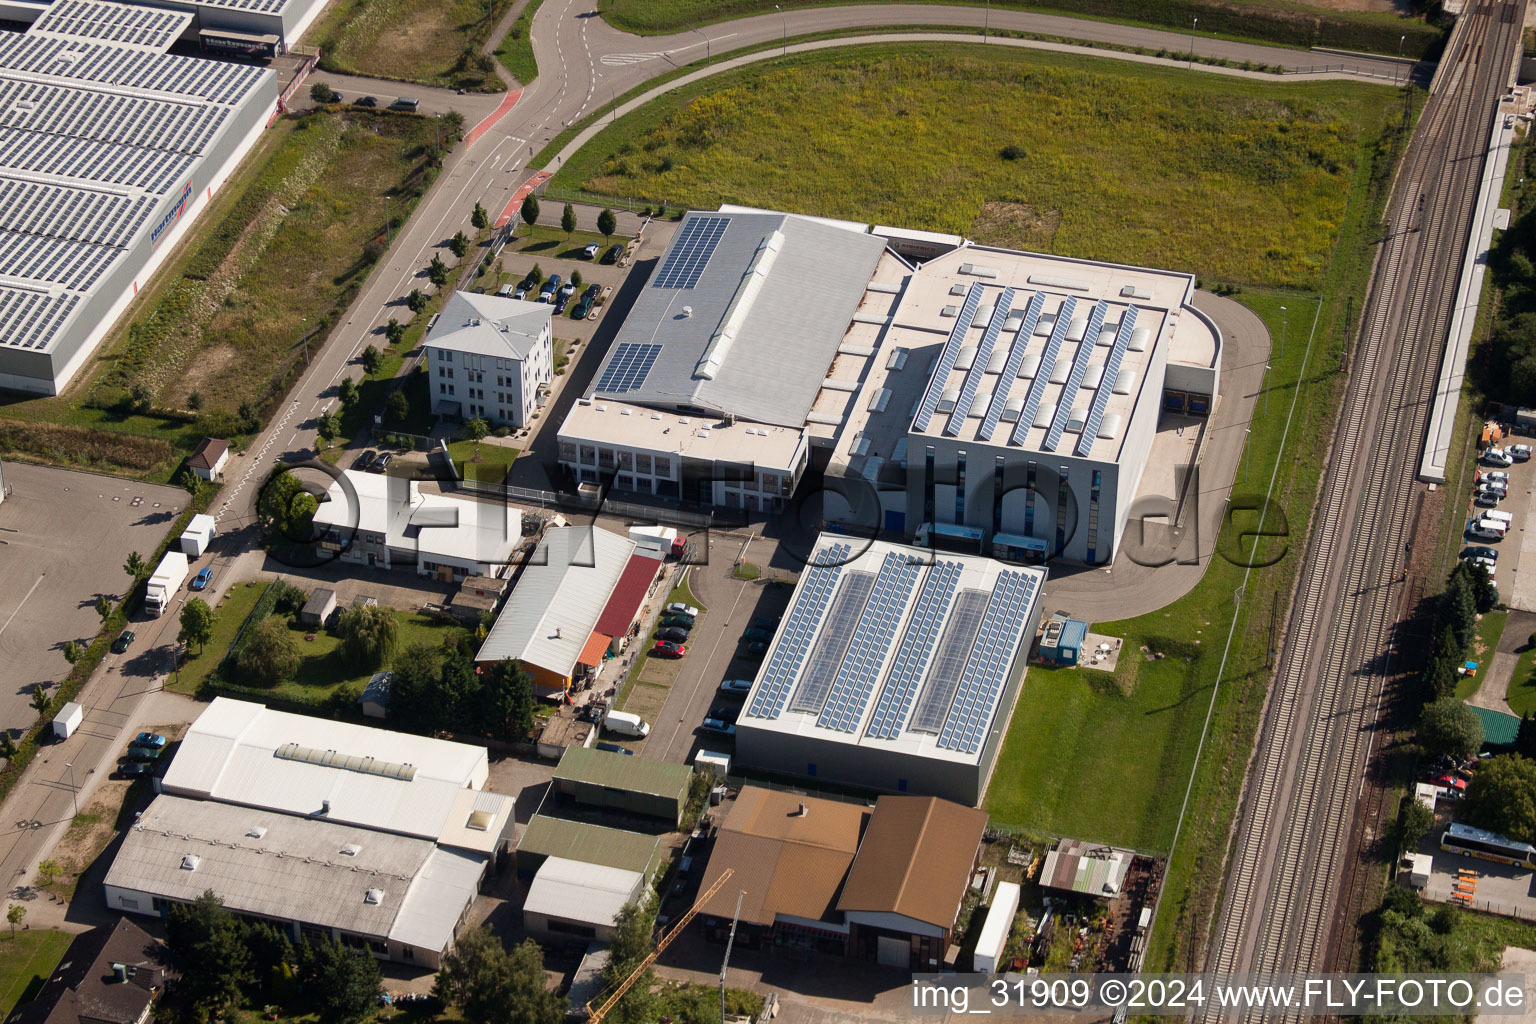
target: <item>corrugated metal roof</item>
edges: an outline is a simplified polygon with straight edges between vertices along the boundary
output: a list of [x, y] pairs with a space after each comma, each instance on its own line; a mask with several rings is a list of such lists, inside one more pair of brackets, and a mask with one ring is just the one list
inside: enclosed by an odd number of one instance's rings
[[933, 797], [887, 795], [879, 798], [837, 906], [842, 911], [892, 912], [945, 928], [953, 927], [988, 819], [986, 813]]
[[612, 641], [612, 637], [599, 632], [594, 632], [588, 639], [577, 659], [578, 664], [590, 667], [600, 667], [607, 650]]
[[473, 854], [455, 850], [434, 849], [411, 884], [388, 935], [392, 939], [422, 948], [443, 951], [452, 943], [458, 921], [467, 906], [475, 899], [487, 859], [484, 854]]
[[635, 898], [645, 883], [642, 873], [550, 856], [542, 865], [529, 888], [524, 905], [525, 912], [602, 927], [611, 926], [619, 912]]
[[564, 752], [555, 773], [554, 779], [577, 781], [623, 791], [641, 793], [670, 798], [685, 797], [693, 770], [686, 765], [646, 758], [627, 756], [608, 751], [569, 746]]
[[518, 853], [559, 858], [632, 871], [648, 872], [659, 847], [659, 837], [543, 815], [534, 815], [528, 824], [518, 845]]
[[636, 546], [629, 539], [593, 526], [547, 529], [531, 562], [526, 566], [498, 618], [475, 658], [477, 662], [491, 662], [509, 658], [533, 664], [559, 675], [571, 675], [579, 655]]
[[660, 560], [637, 554], [630, 557], [595, 625], [596, 630], [611, 637], [625, 635], [631, 625], [638, 616], [639, 610], [662, 564]]
[[1133, 855], [1131, 851], [1087, 843], [1079, 840], [1064, 839], [1060, 841], [1056, 849], [1048, 853], [1040, 875], [1041, 887], [1073, 891], [1100, 897], [1110, 896], [1119, 893]]

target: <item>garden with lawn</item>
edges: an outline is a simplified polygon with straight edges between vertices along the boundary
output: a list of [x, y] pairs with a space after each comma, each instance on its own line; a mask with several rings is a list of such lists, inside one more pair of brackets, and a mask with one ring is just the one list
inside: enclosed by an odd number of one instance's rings
[[462, 479], [488, 483], [500, 483], [504, 481], [519, 453], [518, 449], [494, 440], [457, 440], [448, 445], [449, 455]]
[[33, 998], [51, 975], [75, 936], [65, 932], [46, 929], [23, 929], [12, 932], [7, 924], [0, 932], [0, 1020], [9, 1017], [11, 1010], [19, 1003]]

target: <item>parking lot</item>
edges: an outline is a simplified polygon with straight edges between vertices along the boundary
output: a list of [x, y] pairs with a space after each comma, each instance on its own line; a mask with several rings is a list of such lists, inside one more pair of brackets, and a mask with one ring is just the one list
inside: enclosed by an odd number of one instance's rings
[[61, 649], [67, 641], [89, 642], [101, 625], [93, 603], [103, 594], [116, 601], [130, 581], [120, 567], [132, 550], [148, 558], [186, 505], [187, 493], [180, 488], [135, 482], [69, 470], [7, 462], [4, 481], [13, 490], [0, 505], [0, 542], [3, 546], [8, 585], [0, 599], [0, 660], [7, 666], [5, 685], [0, 691], [0, 729], [23, 730], [37, 717], [28, 704], [32, 690], [40, 684], [54, 685], [70, 671]]
[[[1466, 545], [1472, 548], [1490, 548], [1498, 553], [1494, 559], [1485, 561], [1499, 590], [1501, 600], [1513, 608], [1536, 612], [1536, 532], [1526, 528], [1530, 520], [1533, 492], [1536, 488], [1536, 469], [1529, 458], [1502, 465], [1486, 453], [1479, 461], [1471, 492], [1466, 497], [1468, 519], [1489, 527], [1503, 521], [1505, 528], [1500, 536], [1473, 526], [1466, 532]], [[1471, 554], [1464, 547], [1463, 558]]]

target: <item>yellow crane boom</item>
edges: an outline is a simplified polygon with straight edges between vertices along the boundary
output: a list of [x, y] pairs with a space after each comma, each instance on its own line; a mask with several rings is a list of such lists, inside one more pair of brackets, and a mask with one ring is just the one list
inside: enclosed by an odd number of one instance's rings
[[613, 993], [594, 1008], [592, 1001], [586, 1004], [589, 1024], [598, 1024], [617, 1003], [701, 909], [718, 892], [734, 873], [734, 869], [726, 868], [721, 875], [695, 902], [681, 918], [657, 941], [655, 949], [617, 986]]

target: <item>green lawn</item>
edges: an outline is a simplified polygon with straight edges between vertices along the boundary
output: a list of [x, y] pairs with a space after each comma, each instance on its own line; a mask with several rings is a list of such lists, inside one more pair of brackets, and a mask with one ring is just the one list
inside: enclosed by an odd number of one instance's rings
[[0, 1020], [8, 1017], [11, 1011], [25, 996], [31, 998], [51, 974], [68, 948], [73, 938], [69, 933], [52, 930], [38, 929], [17, 931], [13, 939], [8, 927], [0, 935]]
[[[369, 671], [357, 672], [343, 657], [340, 637], [324, 629], [312, 632], [308, 627], [289, 626], [301, 654], [301, 660], [295, 679], [281, 684], [270, 691], [274, 697], [313, 702], [325, 699], [340, 689], [349, 687], [359, 692], [373, 673]], [[440, 644], [443, 639], [461, 627], [442, 624], [434, 619], [396, 609], [394, 613], [398, 637], [396, 651], [402, 650], [416, 643]]]
[[537, 64], [531, 42], [531, 23], [543, 0], [528, 0], [527, 4], [499, 45], [495, 54], [506, 69], [517, 81], [525, 86], [537, 77]]
[[551, 186], [617, 197], [646, 197], [711, 209], [722, 201], [965, 234], [981, 242], [1191, 271], [1219, 280], [1308, 288], [1320, 286], [1368, 138], [1401, 104], [1388, 89], [1351, 83], [1274, 85], [1095, 58], [968, 45], [893, 44], [825, 51], [743, 69], [680, 88], [607, 127], [558, 171]]
[[304, 41], [322, 48], [321, 67], [329, 71], [475, 91], [500, 91], [504, 86], [494, 72], [494, 57], [483, 63], [476, 58], [494, 26], [511, 5], [511, 0], [337, 0], [307, 34]]
[[1536, 677], [1536, 646], [1524, 645], [1515, 667], [1507, 695], [1510, 708], [1517, 716], [1536, 712]]
[[224, 657], [245, 619], [249, 616], [267, 585], [267, 580], [242, 583], [230, 589], [215, 609], [213, 637], [198, 653], [184, 661], [167, 688], [184, 693], [196, 693], [206, 678]]
[[471, 440], [454, 441], [448, 445], [449, 454], [460, 474], [469, 479], [478, 481], [499, 483], [505, 479], [519, 453], [518, 449], [488, 439], [478, 443]]
[[[1461, 676], [1454, 695], [1459, 699], [1464, 700], [1472, 696], [1479, 688], [1487, 677], [1488, 669], [1508, 618], [1508, 612], [1492, 611], [1480, 617], [1475, 629], [1473, 642], [1467, 660], [1477, 661], [1480, 667], [1474, 676]], [[1517, 674], [1512, 681], [1520, 679]]]
[[[1240, 0], [1234, 3], [1209, 0], [997, 0], [989, 6], [997, 9], [1022, 8], [1174, 28], [1187, 34], [1195, 16], [1206, 33], [1301, 47], [1321, 45], [1396, 54], [1400, 36], [1406, 35], [1403, 52], [1414, 56], [1424, 52], [1441, 33], [1421, 21], [1401, 18], [1387, 12], [1339, 11], [1339, 5], [1306, 0]], [[773, 15], [782, 6], [786, 11], [849, 2], [845, 0], [731, 0], [600, 0], [597, 6], [605, 20], [626, 31], [648, 34], [683, 32], [698, 26], [754, 15]], [[796, 28], [792, 16], [785, 21], [786, 28]]]
[[575, 231], [568, 235], [557, 226], [564, 206], [561, 202], [543, 201], [540, 212], [541, 220], [552, 222], [547, 224], [536, 223], [530, 227], [525, 223], [520, 225], [504, 252], [573, 260], [584, 259], [583, 250], [590, 242], [605, 245], [627, 242], [629, 237], [622, 235], [604, 236], [595, 232]]

